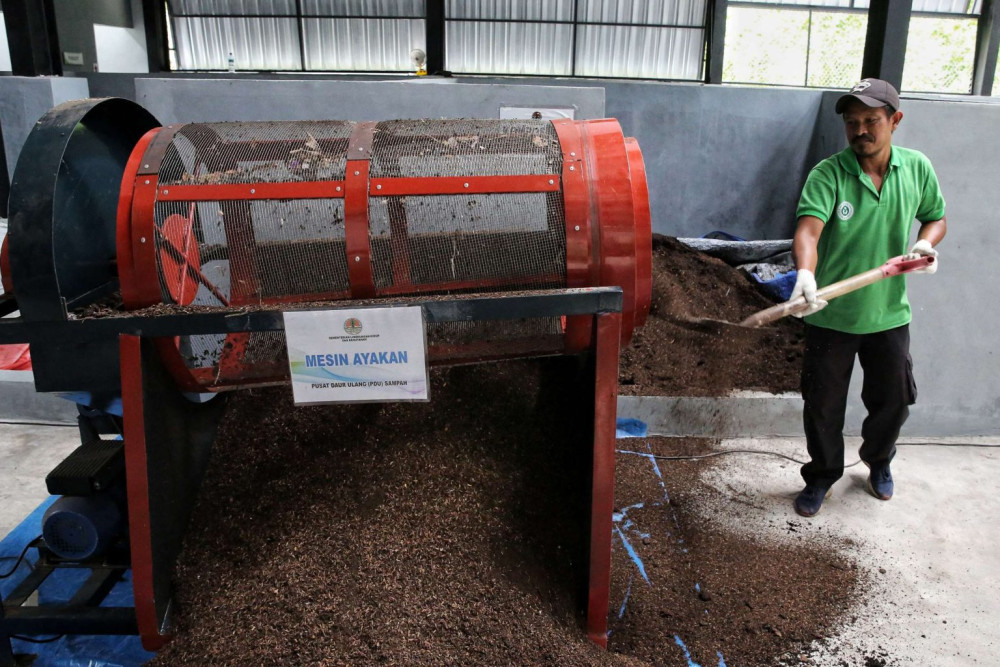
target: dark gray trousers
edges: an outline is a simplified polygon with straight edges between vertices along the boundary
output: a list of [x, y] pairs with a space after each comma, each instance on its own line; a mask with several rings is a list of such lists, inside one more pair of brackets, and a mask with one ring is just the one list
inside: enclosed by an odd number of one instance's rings
[[909, 414], [909, 407], [916, 401], [916, 391], [909, 352], [909, 325], [871, 334], [849, 334], [806, 324], [806, 343], [801, 386], [804, 403], [804, 425], [808, 451], [811, 461], [802, 466], [801, 473], [806, 483], [829, 487], [844, 474], [844, 446], [843, 429], [848, 391], [856, 355], [863, 371], [862, 399], [868, 414], [862, 425], [863, 443], [859, 452], [861, 459], [869, 464], [892, 461], [896, 450], [895, 444], [902, 426]]

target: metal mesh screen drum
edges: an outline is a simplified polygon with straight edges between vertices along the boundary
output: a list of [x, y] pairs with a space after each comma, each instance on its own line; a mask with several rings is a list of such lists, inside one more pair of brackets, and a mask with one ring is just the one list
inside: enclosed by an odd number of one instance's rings
[[[124, 177], [119, 215], [118, 250], [123, 299], [129, 308], [165, 304], [229, 307], [396, 296], [621, 285], [625, 293], [624, 340], [645, 317], [649, 300], [649, 218], [644, 171], [637, 147], [626, 142], [616, 121], [408, 120], [364, 123], [340, 121], [183, 124], [151, 130], [135, 147]], [[197, 336], [164, 343], [169, 365], [183, 385], [196, 391], [281, 381], [287, 375], [282, 334], [259, 332], [225, 336]], [[432, 358], [459, 360], [583, 349], [590, 338], [588, 318], [428, 330]]]

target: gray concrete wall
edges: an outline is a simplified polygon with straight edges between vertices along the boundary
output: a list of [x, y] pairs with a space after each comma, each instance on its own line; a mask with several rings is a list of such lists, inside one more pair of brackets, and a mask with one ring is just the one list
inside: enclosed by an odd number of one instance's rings
[[136, 101], [146, 108], [164, 124], [186, 121], [311, 120], [334, 119], [377, 121], [404, 118], [458, 118], [465, 117], [498, 118], [500, 105], [549, 106], [568, 106], [576, 109], [576, 118], [600, 118], [605, 116], [604, 90], [596, 88], [467, 84], [448, 79], [409, 79], [389, 81], [279, 80], [138, 78], [136, 82]]
[[893, 142], [923, 151], [933, 162], [946, 200], [946, 214], [949, 224], [948, 235], [939, 247], [941, 266], [935, 275], [908, 278], [909, 292], [914, 312], [912, 347], [920, 398], [906, 431], [921, 434], [1000, 434], [1000, 353], [994, 349], [1000, 321], [995, 285], [1000, 273], [997, 261], [1000, 251], [997, 230], [1000, 226], [1000, 103], [963, 103], [921, 100], [904, 100], [901, 104], [904, 116]]
[[94, 24], [122, 27], [133, 27], [133, 16], [129, 0], [88, 0], [84, 2], [77, 0], [55, 0], [54, 7], [60, 49], [63, 53], [70, 52], [83, 54], [83, 63], [79, 65], [68, 64], [63, 60], [63, 72], [92, 72], [97, 60], [97, 49], [95, 41]]
[[776, 89], [614, 81], [605, 83], [608, 115], [619, 119], [626, 133], [637, 138], [647, 167], [654, 232], [680, 237], [697, 237], [713, 230], [722, 230], [753, 240], [790, 238], [794, 230], [794, 212], [809, 157], [823, 92], [814, 90]]
[[10, 176], [13, 180], [16, 160], [27, 137], [37, 120], [51, 108], [66, 101], [88, 97], [89, 91], [87, 80], [83, 78], [53, 77], [6, 77], [0, 77], [0, 124], [3, 128], [4, 145]]

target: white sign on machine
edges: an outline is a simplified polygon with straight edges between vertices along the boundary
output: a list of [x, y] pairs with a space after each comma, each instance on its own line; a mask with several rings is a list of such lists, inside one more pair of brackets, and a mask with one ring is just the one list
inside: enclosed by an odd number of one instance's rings
[[428, 397], [428, 383], [425, 327], [422, 307], [395, 307], [308, 311], [290, 311], [283, 314], [294, 401], [297, 405], [348, 402], [427, 401]]

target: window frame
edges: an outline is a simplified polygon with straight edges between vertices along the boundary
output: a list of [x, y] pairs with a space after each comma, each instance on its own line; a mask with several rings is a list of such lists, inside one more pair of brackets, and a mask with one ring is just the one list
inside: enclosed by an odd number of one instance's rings
[[[303, 12], [303, 0], [294, 0], [294, 13], [245, 14], [203, 11], [174, 13], [168, 0], [162, 0], [166, 8], [167, 20], [161, 29], [172, 60], [178, 61], [176, 41], [168, 37], [176, 34], [176, 18], [253, 19], [292, 19], [296, 21], [299, 52], [299, 67], [295, 69], [273, 69], [243, 70], [264, 73], [299, 72], [313, 74], [376, 74], [407, 75], [406, 70], [363, 70], [307, 69], [304, 20], [319, 19], [351, 19], [423, 21], [429, 73], [445, 72], [447, 23], [468, 22], [521, 24], [534, 23], [572, 26], [568, 74], [534, 73], [513, 74], [487, 71], [461, 71], [462, 76], [598, 79], [605, 80], [680, 82], [699, 82], [723, 85], [759, 85], [781, 87], [824, 88], [809, 85], [810, 53], [814, 13], [871, 13], [871, 7], [858, 6], [865, 0], [850, 0], [850, 6], [840, 7], [809, 2], [790, 4], [760, 0], [706, 0], [700, 25], [681, 22], [668, 23], [593, 21], [581, 19], [583, 0], [573, 0], [571, 19], [519, 19], [456, 17], [446, 15], [445, 0], [424, 0], [424, 11], [407, 13]], [[809, 12], [809, 33], [807, 37], [805, 72], [803, 85], [722, 81], [726, 16], [729, 7], [750, 7]], [[699, 31], [702, 50], [699, 76], [695, 78], [612, 76], [579, 73], [578, 42], [582, 30], [591, 27], [609, 27]], [[942, 11], [911, 11], [909, 15], [919, 17], [967, 19], [974, 18], [978, 24], [971, 96], [998, 96], [993, 83], [997, 78], [1000, 41], [1000, 0], [980, 0], [978, 10], [973, 2], [966, 12]], [[171, 67], [172, 72], [220, 72], [218, 68], [193, 68], [179, 69]], [[939, 93], [961, 97], [964, 93]]]

